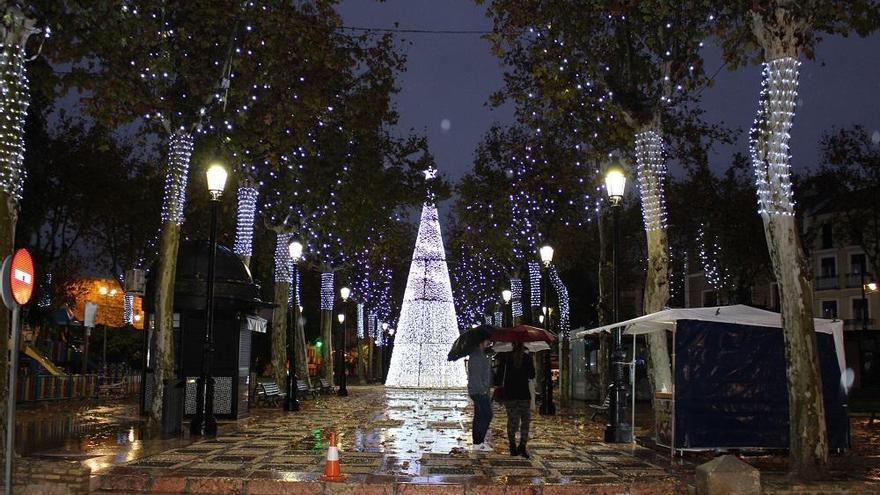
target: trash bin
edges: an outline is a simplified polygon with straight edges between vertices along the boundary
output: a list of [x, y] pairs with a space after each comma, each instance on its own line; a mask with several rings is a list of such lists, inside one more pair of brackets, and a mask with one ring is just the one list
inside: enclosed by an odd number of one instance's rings
[[184, 409], [184, 402], [185, 380], [179, 379], [165, 380], [163, 394], [162, 435], [180, 435]]

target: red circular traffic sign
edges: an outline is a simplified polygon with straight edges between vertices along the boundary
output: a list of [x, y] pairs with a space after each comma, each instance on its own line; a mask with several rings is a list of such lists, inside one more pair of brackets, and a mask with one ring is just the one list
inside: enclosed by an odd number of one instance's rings
[[13, 256], [10, 265], [8, 282], [12, 293], [13, 298], [17, 304], [24, 305], [29, 302], [33, 294], [34, 288], [34, 265], [30, 254], [26, 249], [22, 248], [16, 251]]

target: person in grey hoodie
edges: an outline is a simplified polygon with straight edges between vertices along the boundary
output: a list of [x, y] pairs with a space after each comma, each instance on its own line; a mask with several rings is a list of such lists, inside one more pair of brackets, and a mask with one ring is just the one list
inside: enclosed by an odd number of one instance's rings
[[468, 368], [468, 393], [474, 403], [474, 416], [472, 426], [472, 438], [475, 451], [493, 451], [491, 447], [486, 440], [486, 436], [492, 417], [492, 413], [490, 395], [492, 380], [491, 364], [485, 350], [490, 346], [490, 340], [485, 340], [469, 355]]

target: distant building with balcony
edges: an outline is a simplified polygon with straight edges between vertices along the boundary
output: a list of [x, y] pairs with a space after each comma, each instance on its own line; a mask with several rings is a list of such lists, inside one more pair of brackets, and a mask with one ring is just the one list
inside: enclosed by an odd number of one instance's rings
[[880, 334], [877, 317], [880, 313], [880, 293], [866, 290], [865, 285], [871, 282], [877, 282], [877, 269], [871, 266], [862, 247], [848, 241], [846, 233], [836, 226], [834, 209], [830, 202], [824, 200], [805, 212], [803, 221], [804, 243], [814, 275], [813, 282], [813, 310], [817, 317], [843, 319], [847, 365], [855, 373], [853, 389], [880, 389]]

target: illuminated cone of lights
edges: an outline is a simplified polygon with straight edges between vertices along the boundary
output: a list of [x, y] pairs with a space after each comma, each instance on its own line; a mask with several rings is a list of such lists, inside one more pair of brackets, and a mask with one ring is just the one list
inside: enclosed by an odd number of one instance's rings
[[399, 319], [386, 385], [390, 387], [439, 389], [446, 388], [464, 388], [467, 384], [465, 368], [461, 361], [447, 362], [447, 354], [459, 334], [451, 287], [436, 206], [429, 201], [424, 206]]

